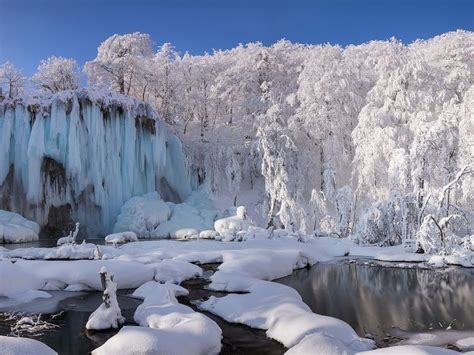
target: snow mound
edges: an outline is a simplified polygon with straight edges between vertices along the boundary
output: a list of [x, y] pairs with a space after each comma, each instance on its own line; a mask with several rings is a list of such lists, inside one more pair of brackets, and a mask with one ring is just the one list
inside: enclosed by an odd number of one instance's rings
[[26, 270], [24, 270], [15, 263], [13, 263], [7, 260], [0, 260], [0, 296], [6, 297], [17, 300], [18, 303], [23, 303], [28, 302], [36, 298], [47, 298], [51, 296], [48, 293], [37, 290], [45, 286], [46, 282]]
[[[179, 286], [171, 284], [160, 284], [156, 282], [148, 282], [133, 292], [133, 296], [145, 300], [135, 311], [134, 321], [142, 327], [125, 327], [116, 335], [107, 341], [104, 345], [93, 351], [93, 355], [108, 354], [146, 354], [207, 355], [218, 354], [221, 348], [221, 331], [215, 322], [202, 314], [195, 312], [189, 307], [178, 303], [176, 297], [188, 294], [187, 290]], [[137, 347], [130, 348], [130, 344], [137, 344]]]
[[55, 351], [46, 345], [36, 340], [27, 338], [0, 336], [0, 347], [2, 355], [58, 355]]
[[417, 355], [459, 355], [459, 352], [454, 351], [442, 348], [430, 346], [412, 345], [402, 345], [385, 348], [377, 349], [369, 351], [359, 352], [354, 355], [398, 355], [402, 354]]
[[105, 237], [105, 242], [108, 243], [117, 244], [121, 244], [129, 242], [133, 242], [138, 241], [138, 238], [135, 232], [129, 231], [125, 231], [127, 232], [121, 232], [110, 234]]
[[105, 267], [115, 276], [114, 280], [118, 289], [136, 288], [153, 279], [155, 272], [153, 267], [135, 262], [114, 260], [87, 260], [65, 261], [57, 261], [53, 262], [40, 260], [19, 260], [12, 266], [16, 269], [9, 271], [9, 278], [18, 278], [21, 274], [22, 289], [44, 289], [44, 287], [63, 286], [66, 291], [93, 290], [103, 291], [100, 280], [97, 276], [101, 268]]
[[238, 232], [247, 230], [251, 224], [249, 222], [247, 219], [246, 210], [244, 206], [239, 206], [236, 211], [236, 215], [224, 218], [219, 219], [214, 222], [214, 229], [219, 233], [223, 235], [228, 234], [234, 234]]
[[211, 201], [204, 191], [198, 190], [192, 193], [183, 203], [164, 202], [156, 191], [142, 196], [135, 197], [125, 203], [114, 227], [114, 232], [132, 231], [136, 233], [139, 238], [171, 238], [175, 239], [198, 238], [200, 231], [212, 229], [213, 223], [217, 213]]
[[168, 282], [174, 283], [178, 284], [186, 280], [202, 276], [202, 269], [195, 265], [188, 262], [174, 259], [166, 259], [159, 263], [155, 265], [155, 280], [163, 283]]
[[315, 333], [307, 336], [299, 343], [287, 351], [284, 355], [312, 355], [316, 354], [333, 355], [349, 355], [354, 354], [354, 352], [337, 339], [321, 334]]
[[171, 214], [171, 210], [166, 202], [164, 202], [158, 192], [152, 192], [145, 195], [132, 198], [124, 204], [118, 217], [114, 228], [114, 232], [132, 231], [141, 238], [150, 238], [152, 230], [153, 231], [162, 223], [168, 220]]
[[0, 243], [15, 243], [28, 242], [35, 241], [39, 239], [39, 234], [40, 228], [38, 224], [25, 218], [20, 215], [16, 213], [2, 210], [0, 210]]

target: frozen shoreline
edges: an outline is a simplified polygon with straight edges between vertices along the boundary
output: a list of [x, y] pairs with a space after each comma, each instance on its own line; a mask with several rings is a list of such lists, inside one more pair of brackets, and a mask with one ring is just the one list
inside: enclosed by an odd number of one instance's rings
[[[10, 303], [15, 300], [21, 301], [24, 295], [46, 297], [48, 289], [76, 291], [92, 289], [101, 290], [97, 273], [103, 265], [115, 274], [119, 289], [137, 287], [153, 280], [178, 283], [200, 274], [200, 268], [190, 263], [202, 264], [214, 262], [221, 263], [218, 270], [212, 277], [211, 289], [231, 292], [226, 296], [201, 303], [200, 307], [228, 320], [267, 330], [267, 335], [279, 341], [289, 348], [301, 349], [317, 340], [325, 350], [332, 349], [339, 355], [341, 349], [352, 352], [368, 351], [372, 347], [371, 340], [358, 337], [349, 325], [337, 319], [313, 314], [293, 289], [269, 281], [289, 275], [296, 269], [319, 262], [327, 262], [339, 257], [368, 257], [390, 263], [402, 261], [430, 265], [426, 255], [403, 252], [403, 247], [376, 248], [372, 247], [359, 247], [349, 241], [332, 238], [305, 238], [303, 243], [290, 236], [284, 236], [272, 239], [259, 238], [238, 242], [225, 242], [201, 240], [181, 242], [171, 240], [143, 241], [125, 244], [120, 247], [100, 246], [102, 257], [97, 260], [19, 260], [10, 262], [20, 257], [45, 259], [49, 257], [60, 258], [94, 258], [95, 245], [90, 244], [52, 248], [0, 249], [0, 271], [3, 280], [10, 280], [8, 284], [1, 284], [0, 295], [8, 298]], [[292, 331], [278, 325], [291, 324]], [[431, 353], [435, 354], [444, 349], [433, 348]]]

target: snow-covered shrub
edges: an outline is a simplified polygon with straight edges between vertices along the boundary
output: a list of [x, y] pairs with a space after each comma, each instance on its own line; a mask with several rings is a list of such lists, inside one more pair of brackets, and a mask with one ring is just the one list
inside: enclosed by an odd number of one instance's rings
[[411, 195], [402, 196], [398, 191], [394, 191], [390, 195], [386, 202], [380, 202], [369, 207], [360, 218], [353, 237], [358, 242], [366, 244], [391, 245], [401, 244], [408, 239], [413, 239], [415, 231], [417, 215], [415, 205]]
[[439, 253], [446, 254], [452, 254], [456, 252], [460, 252], [464, 243], [462, 238], [453, 233], [450, 227], [450, 222], [454, 219], [458, 218], [458, 216], [454, 215], [440, 219], [439, 222], [433, 215], [429, 214], [424, 217], [423, 221], [416, 235], [417, 244], [420, 245], [424, 252], [431, 254]]

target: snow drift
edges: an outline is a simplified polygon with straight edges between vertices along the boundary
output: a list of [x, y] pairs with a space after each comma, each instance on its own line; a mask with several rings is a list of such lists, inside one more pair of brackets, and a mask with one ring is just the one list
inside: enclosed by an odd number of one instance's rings
[[111, 229], [124, 202], [137, 195], [157, 190], [165, 201], [181, 202], [190, 194], [191, 190], [185, 171], [180, 142], [147, 104], [124, 96], [80, 90], [63, 92], [46, 101], [7, 100], [0, 103], [0, 208], [17, 212], [56, 232], [55, 227], [59, 226], [61, 231], [67, 229], [72, 220], [77, 221], [89, 228], [88, 233], [104, 234]]

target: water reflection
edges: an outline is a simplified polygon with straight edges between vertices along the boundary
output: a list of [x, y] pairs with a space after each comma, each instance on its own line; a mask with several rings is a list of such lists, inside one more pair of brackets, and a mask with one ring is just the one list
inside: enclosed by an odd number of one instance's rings
[[[66, 297], [54, 303], [55, 305], [54, 309], [44, 303], [43, 308], [40, 304], [33, 308], [23, 309], [15, 309], [15, 311], [20, 311], [29, 312], [34, 311], [35, 313], [65, 311], [55, 322], [60, 327], [46, 331], [41, 335], [34, 338], [51, 347], [60, 354], [80, 355], [89, 353], [94, 349], [103, 344], [107, 339], [116, 334], [117, 330], [96, 332], [88, 332], [85, 328], [89, 315], [99, 306], [102, 301], [102, 292], [92, 292], [76, 294], [69, 292], [72, 297]], [[129, 324], [133, 322], [133, 315], [136, 308], [143, 301], [126, 296], [131, 290], [120, 290], [118, 294], [118, 301], [124, 316]], [[0, 335], [6, 335], [10, 333], [10, 326], [5, 320], [0, 317]], [[57, 298], [63, 297], [64, 292], [59, 296]], [[55, 291], [52, 292], [54, 298]]]
[[443, 329], [450, 325], [455, 329], [467, 329], [474, 330], [474, 270], [455, 268], [444, 270], [413, 269], [385, 267], [361, 262], [351, 263], [341, 263], [319, 264], [309, 269], [298, 270], [292, 275], [277, 281], [297, 289], [305, 301], [315, 313], [332, 316], [346, 321], [356, 330], [359, 335], [372, 334], [379, 345], [393, 326], [406, 330], [417, 331], [431, 329]]

